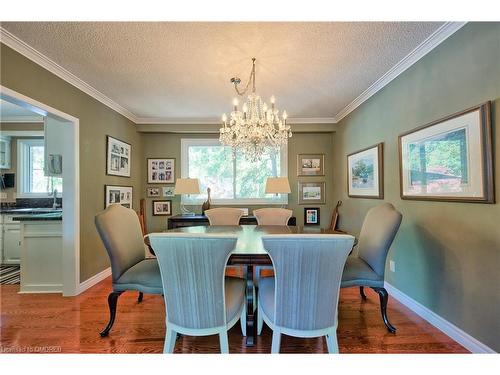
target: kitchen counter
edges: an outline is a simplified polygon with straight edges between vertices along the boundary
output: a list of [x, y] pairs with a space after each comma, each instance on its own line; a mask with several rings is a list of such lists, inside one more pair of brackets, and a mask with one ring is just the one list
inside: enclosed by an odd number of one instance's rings
[[29, 214], [17, 216], [14, 216], [13, 219], [15, 221], [62, 221], [62, 210], [61, 212], [41, 213], [33, 214]]

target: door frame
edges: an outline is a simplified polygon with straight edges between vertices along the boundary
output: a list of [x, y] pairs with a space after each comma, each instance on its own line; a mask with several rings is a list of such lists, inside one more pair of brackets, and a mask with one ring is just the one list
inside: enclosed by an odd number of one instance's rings
[[71, 126], [71, 138], [69, 141], [73, 146], [73, 153], [65, 156], [65, 162], [70, 168], [63, 168], [63, 219], [62, 223], [63, 229], [62, 260], [61, 264], [62, 270], [63, 287], [62, 290], [63, 296], [72, 296], [77, 295], [80, 291], [80, 203], [79, 142], [79, 119], [15, 91], [4, 86], [0, 85], [0, 98], [44, 116], [52, 117], [64, 122]]

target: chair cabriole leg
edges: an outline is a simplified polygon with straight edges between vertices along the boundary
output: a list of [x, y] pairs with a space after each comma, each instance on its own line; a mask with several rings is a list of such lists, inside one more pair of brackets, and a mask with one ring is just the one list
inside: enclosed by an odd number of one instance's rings
[[139, 292], [138, 299], [138, 303], [141, 303], [143, 299], [143, 292]]
[[374, 291], [378, 293], [380, 301], [381, 311], [382, 317], [385, 325], [390, 333], [394, 333], [396, 332], [396, 328], [389, 322], [387, 315], [388, 293], [386, 289], [384, 288], [372, 288]]
[[108, 336], [109, 332], [113, 326], [116, 314], [117, 301], [119, 296], [124, 292], [113, 292], [109, 294], [108, 298], [108, 302], [110, 313], [110, 318], [108, 324], [105, 329], [101, 332], [100, 333], [100, 337], [104, 337]]
[[360, 294], [363, 300], [366, 300], [367, 298], [367, 297], [364, 291], [364, 287], [362, 286], [359, 287], [360, 293]]

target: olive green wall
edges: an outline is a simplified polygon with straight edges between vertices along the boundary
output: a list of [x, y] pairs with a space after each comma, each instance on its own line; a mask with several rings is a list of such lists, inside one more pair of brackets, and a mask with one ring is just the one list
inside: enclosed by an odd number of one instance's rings
[[[2, 85], [79, 119], [80, 131], [80, 264], [80, 282], [88, 279], [109, 266], [108, 258], [94, 226], [94, 215], [104, 209], [104, 184], [129, 185], [134, 187], [134, 208], [138, 208], [142, 182], [143, 151], [141, 137], [137, 132], [135, 124], [113, 110], [1, 43], [0, 56], [0, 81]], [[105, 175], [106, 157], [106, 135], [111, 135], [132, 144], [131, 178], [109, 176]]]
[[[386, 270], [386, 280], [406, 294], [496, 351], [500, 351], [500, 232], [499, 228], [500, 204], [453, 203], [401, 200], [399, 194], [399, 179], [397, 141], [398, 135], [415, 127], [492, 99], [494, 136], [494, 144], [500, 144], [499, 131], [494, 129], [500, 119], [500, 23], [473, 23], [465, 26], [356, 110], [341, 122], [334, 139], [334, 198], [343, 200], [340, 224], [342, 229], [358, 234], [367, 210], [381, 203], [380, 200], [348, 198], [346, 190], [346, 154], [384, 141], [385, 200], [394, 204], [403, 214], [403, 221], [388, 257], [396, 262], [396, 273]], [[500, 159], [498, 149], [495, 156], [496, 200], [500, 199]]]
[[[294, 211], [294, 215], [297, 219], [297, 225], [303, 225], [303, 211], [304, 205], [298, 205], [298, 181], [311, 182], [326, 181], [326, 205], [307, 205], [320, 208], [320, 215], [321, 227], [328, 227], [330, 223], [330, 217], [334, 202], [332, 193], [333, 185], [333, 152], [332, 148], [333, 140], [333, 133], [294, 133], [288, 144], [288, 174], [291, 190], [288, 207]], [[146, 158], [176, 158], [175, 173], [176, 178], [181, 176], [181, 138], [213, 138], [217, 135], [203, 134], [186, 134], [164, 133], [162, 134], [143, 134], [143, 140], [145, 157], [143, 163], [146, 167]], [[325, 153], [325, 176], [311, 177], [297, 177], [297, 157], [298, 153]], [[147, 198], [147, 223], [149, 231], [157, 231], [166, 228], [166, 217], [151, 215], [153, 200], [162, 199], [172, 200], [174, 215], [180, 213], [180, 195], [172, 198]], [[143, 187], [143, 196], [146, 197], [146, 190], [148, 186], [169, 186], [157, 184], [148, 185], [145, 175]], [[249, 207], [249, 212], [263, 206], [236, 205], [240, 207]], [[201, 206], [196, 206], [195, 211], [201, 214]]]

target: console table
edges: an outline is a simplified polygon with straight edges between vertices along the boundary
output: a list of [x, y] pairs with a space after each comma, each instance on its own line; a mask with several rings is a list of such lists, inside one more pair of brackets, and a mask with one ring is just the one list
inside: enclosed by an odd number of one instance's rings
[[[181, 215], [177, 215], [169, 218], [168, 219], [167, 229], [172, 229], [184, 227], [201, 226], [208, 226], [209, 222], [208, 218], [204, 215], [185, 216]], [[257, 221], [255, 216], [242, 216], [239, 223], [241, 225], [257, 225]], [[288, 222], [288, 226], [296, 226], [296, 217], [291, 217]]]

